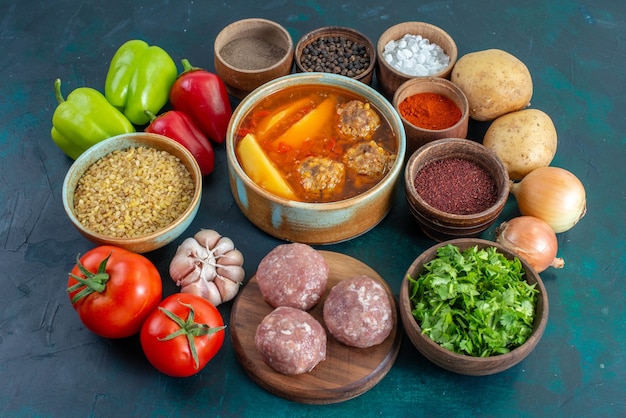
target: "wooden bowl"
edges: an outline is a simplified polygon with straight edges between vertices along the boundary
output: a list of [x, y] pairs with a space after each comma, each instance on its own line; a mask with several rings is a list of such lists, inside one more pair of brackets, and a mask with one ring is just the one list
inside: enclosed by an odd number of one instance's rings
[[[230, 186], [237, 204], [247, 218], [258, 228], [275, 237], [283, 240], [311, 244], [331, 244], [351, 239], [368, 231], [380, 222], [390, 210], [393, 202], [395, 184], [403, 168], [405, 151], [405, 135], [400, 118], [391, 105], [383, 96], [364, 83], [348, 77], [325, 73], [314, 72], [292, 74], [267, 83], [247, 96], [239, 105], [234, 112], [228, 127], [226, 139], [226, 148]], [[328, 203], [310, 203], [286, 199], [270, 193], [252, 181], [240, 165], [235, 152], [235, 142], [239, 125], [249, 111], [263, 98], [282, 89], [298, 86], [328, 86], [348, 90], [360, 96], [377, 108], [390, 124], [398, 142], [396, 159], [383, 179], [371, 189], [352, 198]]]
[[[407, 155], [411, 155], [420, 147], [436, 139], [449, 138], [466, 138], [468, 130], [469, 116], [469, 103], [463, 91], [450, 81], [446, 79], [435, 77], [411, 78], [399, 86], [395, 93], [392, 101], [394, 107], [401, 117], [405, 131], [407, 140]], [[403, 115], [399, 108], [401, 103], [407, 98], [419, 93], [435, 93], [446, 97], [454, 102], [461, 111], [461, 117], [458, 122], [451, 126], [443, 129], [434, 130], [421, 127], [409, 122]]]
[[[440, 241], [458, 238], [476, 237], [493, 224], [502, 211], [509, 196], [509, 177], [504, 165], [494, 152], [481, 144], [467, 139], [457, 138], [446, 138], [433, 141], [421, 147], [411, 155], [405, 168], [405, 192], [410, 211], [425, 234], [431, 238]], [[497, 191], [497, 200], [490, 208], [478, 213], [463, 215], [444, 212], [428, 204], [417, 192], [414, 181], [418, 172], [429, 163], [450, 158], [459, 158], [473, 161], [487, 171], [496, 183]]]
[[321, 37], [344, 37], [348, 40], [362, 45], [366, 48], [366, 52], [370, 59], [369, 66], [361, 73], [351, 78], [361, 81], [366, 84], [370, 85], [372, 80], [377, 57], [376, 51], [374, 45], [370, 39], [360, 32], [351, 28], [334, 26], [330, 26], [314, 30], [304, 35], [298, 42], [295, 48], [294, 59], [296, 66], [296, 71], [301, 72], [311, 72], [305, 66], [302, 61], [303, 50]]
[[[76, 159], [68, 171], [64, 180], [62, 191], [62, 198], [65, 211], [72, 223], [81, 234], [96, 245], [114, 245], [138, 253], [145, 253], [163, 247], [177, 238], [187, 229], [197, 214], [200, 203], [202, 188], [202, 177], [199, 166], [192, 154], [185, 148], [173, 140], [161, 135], [142, 132], [114, 136], [91, 147]], [[74, 214], [74, 191], [80, 178], [91, 165], [113, 151], [126, 149], [130, 147], [149, 147], [165, 151], [179, 159], [185, 166], [191, 175], [194, 185], [194, 194], [189, 206], [174, 222], [166, 227], [152, 233], [135, 237], [123, 238], [108, 236], [93, 231], [84, 226]]]
[[[400, 315], [405, 330], [409, 338], [418, 351], [435, 364], [449, 371], [465, 375], [472, 375], [477, 376], [495, 374], [510, 368], [519, 363], [531, 353], [541, 338], [547, 324], [549, 308], [547, 291], [538, 273], [519, 256], [497, 243], [479, 239], [458, 239], [436, 244], [421, 254], [409, 267], [402, 281], [399, 296]], [[409, 285], [407, 277], [410, 275], [413, 279], [419, 277], [425, 264], [436, 257], [437, 248], [450, 244], [458, 246], [461, 252], [472, 246], [476, 246], [480, 249], [488, 247], [496, 247], [498, 252], [502, 254], [508, 259], [515, 257], [519, 258], [525, 271], [524, 277], [528, 283], [532, 284], [536, 283], [536, 287], [539, 291], [535, 312], [533, 331], [525, 343], [505, 354], [486, 357], [474, 357], [453, 352], [443, 347], [425, 335], [412, 314], [413, 307], [409, 298]]]
[[281, 25], [270, 20], [258, 18], [250, 18], [233, 22], [221, 30], [214, 42], [214, 63], [216, 72], [225, 83], [229, 94], [237, 98], [241, 99], [258, 87], [267, 82], [290, 73], [292, 69], [294, 48], [292, 39], [288, 31]]
[[411, 78], [416, 78], [400, 71], [388, 64], [384, 57], [384, 48], [391, 41], [400, 40], [405, 34], [416, 35], [420, 35], [431, 43], [440, 46], [450, 59], [448, 66], [442, 70], [429, 76], [434, 77], [449, 78], [453, 67], [458, 57], [458, 49], [454, 40], [447, 32], [440, 28], [431, 24], [423, 22], [404, 22], [395, 25], [387, 29], [379, 38], [377, 44], [377, 53], [378, 57], [377, 62], [376, 72], [379, 90], [388, 98], [392, 98], [397, 88], [403, 83]]

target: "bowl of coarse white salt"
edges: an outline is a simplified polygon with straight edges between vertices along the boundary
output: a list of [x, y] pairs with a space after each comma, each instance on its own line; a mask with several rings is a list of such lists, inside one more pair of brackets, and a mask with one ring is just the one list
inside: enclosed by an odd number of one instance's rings
[[435, 77], [448, 78], [457, 59], [458, 51], [455, 41], [447, 32], [440, 28], [431, 24], [423, 22], [403, 22], [390, 27], [379, 37], [377, 45], [377, 62], [376, 71], [379, 89], [387, 98], [391, 98], [400, 85], [411, 78], [422, 77]]

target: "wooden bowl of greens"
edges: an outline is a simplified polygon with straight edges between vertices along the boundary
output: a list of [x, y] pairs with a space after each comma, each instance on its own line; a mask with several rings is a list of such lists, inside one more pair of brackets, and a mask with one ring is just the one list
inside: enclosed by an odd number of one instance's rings
[[490, 375], [509, 369], [527, 357], [541, 339], [548, 320], [548, 295], [539, 274], [521, 258], [497, 243], [488, 240], [463, 238], [438, 243], [424, 252], [412, 263], [402, 281], [399, 298], [400, 313], [404, 327], [411, 342], [424, 356], [437, 365], [447, 370], [464, 375]]

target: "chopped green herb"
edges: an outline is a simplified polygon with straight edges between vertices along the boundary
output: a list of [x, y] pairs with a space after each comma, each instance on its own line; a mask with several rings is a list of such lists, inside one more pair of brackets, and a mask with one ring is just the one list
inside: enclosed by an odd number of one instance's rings
[[524, 279], [524, 269], [518, 257], [509, 260], [494, 247], [479, 249], [476, 245], [460, 253], [459, 247], [449, 244], [437, 249], [437, 257], [425, 264], [421, 275], [416, 279], [409, 277], [409, 295], [413, 315], [426, 335], [445, 348], [458, 353], [479, 357], [484, 357], [506, 353], [524, 343], [532, 332], [538, 290]]

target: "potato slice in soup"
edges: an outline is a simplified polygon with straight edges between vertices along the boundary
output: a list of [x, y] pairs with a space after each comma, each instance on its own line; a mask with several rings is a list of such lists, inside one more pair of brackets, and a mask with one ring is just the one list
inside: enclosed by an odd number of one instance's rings
[[238, 152], [243, 170], [255, 183], [269, 192], [282, 197], [293, 200], [298, 200], [293, 190], [272, 162], [258, 143], [254, 135], [249, 133], [238, 143]]

